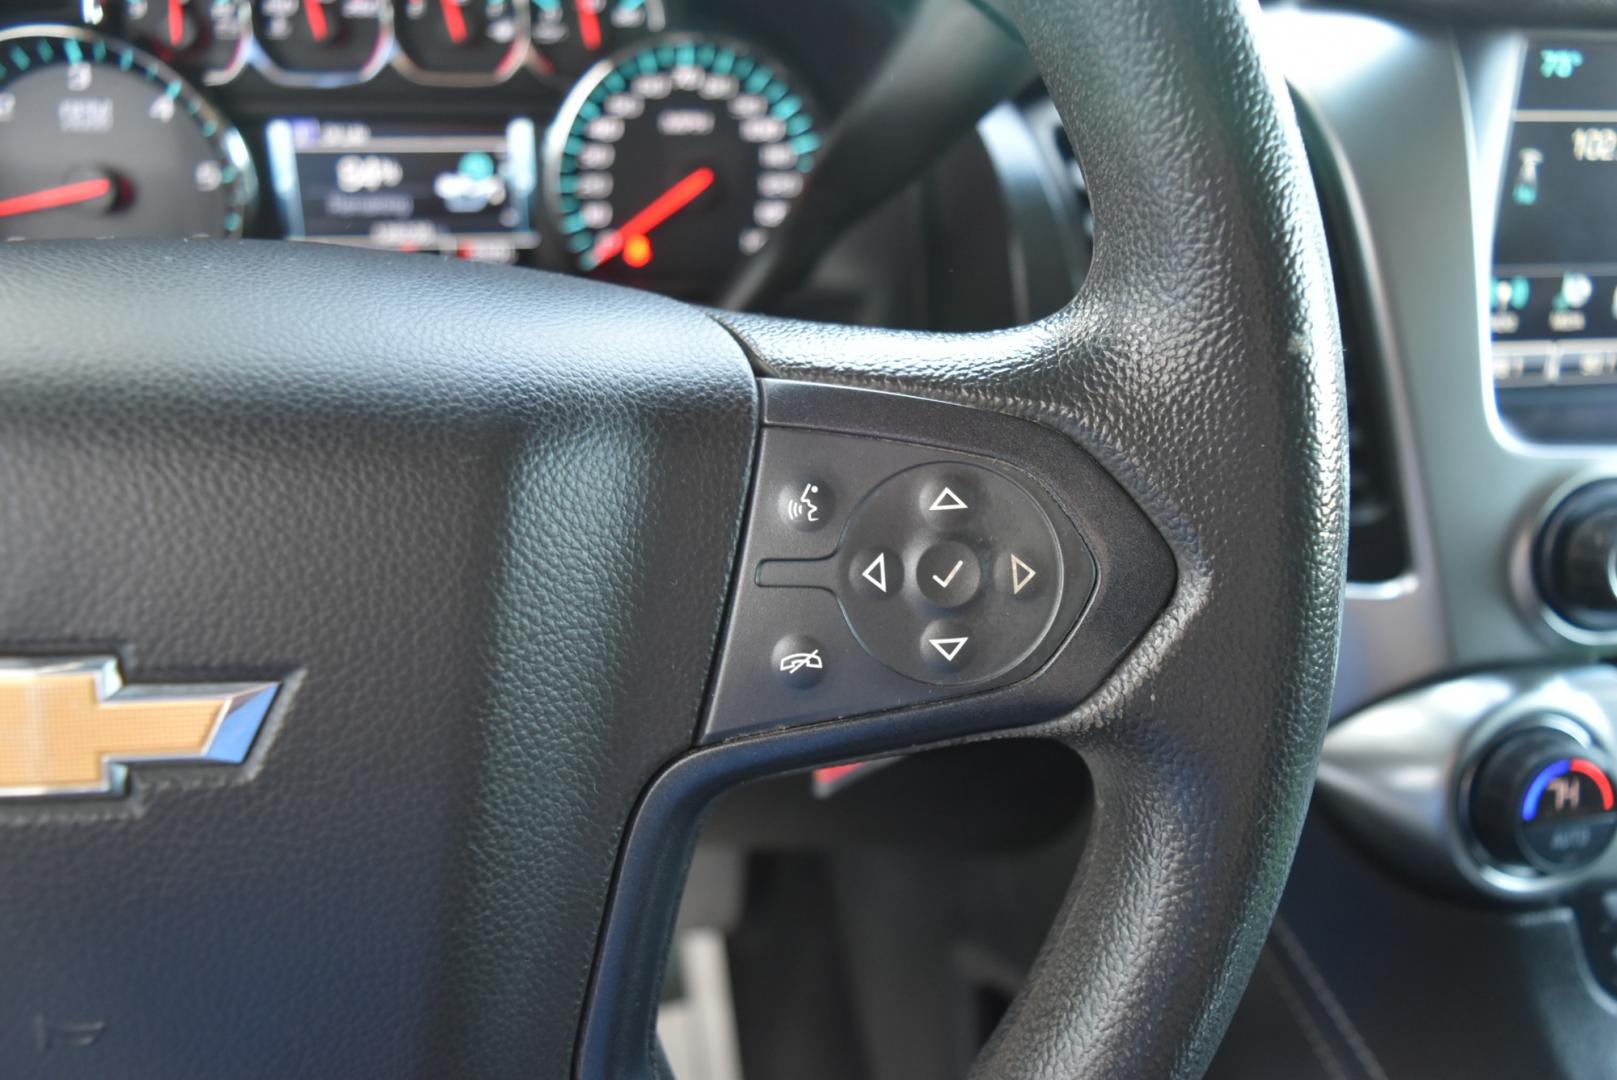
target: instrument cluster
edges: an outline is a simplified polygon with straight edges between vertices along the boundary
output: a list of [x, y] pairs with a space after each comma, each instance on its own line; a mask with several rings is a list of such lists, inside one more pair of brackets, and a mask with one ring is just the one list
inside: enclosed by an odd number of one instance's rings
[[79, 0], [68, 16], [0, 26], [0, 239], [260, 236], [539, 265], [695, 298], [713, 296], [787, 219], [814, 170], [828, 118], [812, 88], [768, 49], [734, 34], [737, 19], [686, 18], [672, 28], [662, 0]]
[[422, 85], [471, 86], [500, 84], [525, 66], [545, 77], [573, 78], [625, 39], [662, 30], [666, 24], [662, 0], [85, 0], [83, 21], [107, 28], [178, 69], [199, 73], [206, 84], [223, 85], [250, 67], [275, 84], [292, 87], [333, 87], [367, 82], [388, 66]]

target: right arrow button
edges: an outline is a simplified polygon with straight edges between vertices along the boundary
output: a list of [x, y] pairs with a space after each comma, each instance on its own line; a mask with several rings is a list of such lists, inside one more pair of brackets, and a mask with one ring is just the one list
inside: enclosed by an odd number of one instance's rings
[[1037, 575], [1037, 571], [1018, 555], [1010, 554], [1010, 572], [1013, 595], [1021, 595], [1031, 584]]

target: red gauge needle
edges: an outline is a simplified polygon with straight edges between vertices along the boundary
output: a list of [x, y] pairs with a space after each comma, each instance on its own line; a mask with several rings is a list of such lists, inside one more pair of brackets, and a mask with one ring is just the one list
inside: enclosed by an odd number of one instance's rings
[[606, 263], [621, 253], [628, 239], [635, 236], [643, 237], [691, 203], [714, 183], [716, 175], [712, 168], [702, 167], [690, 173], [658, 196], [653, 201], [618, 228], [610, 231], [600, 237], [591, 250], [597, 266]]
[[587, 51], [594, 52], [602, 46], [602, 32], [598, 15], [591, 0], [575, 0], [575, 11], [579, 26], [580, 39]]
[[328, 19], [324, 7], [324, 0], [304, 0], [304, 9], [311, 34], [315, 41], [322, 42], [327, 38], [329, 31]]
[[181, 45], [184, 33], [184, 23], [183, 0], [168, 0], [167, 11], [167, 27], [172, 47], [177, 48]]
[[443, 18], [447, 32], [452, 42], [457, 45], [464, 43], [468, 36], [468, 32], [465, 18], [458, 0], [441, 0]]
[[0, 200], [0, 218], [10, 217], [94, 201], [110, 194], [113, 189], [113, 182], [110, 178], [102, 177], [62, 185]]

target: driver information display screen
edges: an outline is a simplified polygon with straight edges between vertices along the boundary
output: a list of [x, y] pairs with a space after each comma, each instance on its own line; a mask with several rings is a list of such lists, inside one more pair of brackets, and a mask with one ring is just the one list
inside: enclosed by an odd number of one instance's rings
[[539, 244], [530, 218], [537, 173], [535, 130], [530, 119], [517, 119], [504, 126], [436, 126], [295, 117], [274, 119], [265, 127], [273, 184], [289, 238], [353, 244], [405, 251], [431, 251], [493, 261], [512, 261], [518, 251]]
[[1497, 224], [1489, 302], [1496, 384], [1502, 388], [1617, 384], [1617, 215], [1612, 212], [1617, 202], [1617, 41], [1559, 41], [1539, 39], [1530, 42], [1515, 109]]

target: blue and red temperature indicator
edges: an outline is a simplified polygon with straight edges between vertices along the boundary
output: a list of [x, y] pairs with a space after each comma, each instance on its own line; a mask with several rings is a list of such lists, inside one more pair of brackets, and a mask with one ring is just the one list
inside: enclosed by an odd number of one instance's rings
[[1593, 815], [1613, 811], [1616, 801], [1611, 780], [1599, 766], [1586, 758], [1574, 757], [1551, 762], [1536, 775], [1528, 787], [1520, 809], [1523, 823], [1533, 823], [1541, 814], [1548, 819]]

